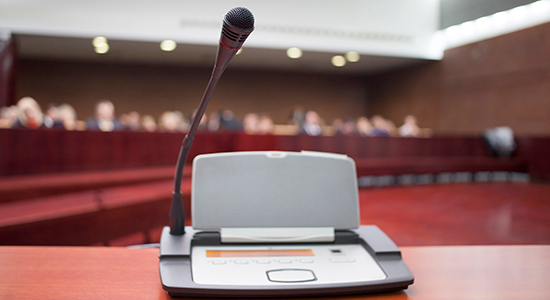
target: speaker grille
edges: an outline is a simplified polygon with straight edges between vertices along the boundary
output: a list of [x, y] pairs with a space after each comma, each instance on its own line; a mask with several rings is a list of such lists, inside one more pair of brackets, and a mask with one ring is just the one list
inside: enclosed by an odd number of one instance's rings
[[225, 18], [226, 22], [235, 28], [245, 30], [249, 30], [254, 28], [254, 17], [252, 13], [248, 9], [244, 7], [234, 7], [226, 13]]
[[237, 41], [239, 35], [235, 33], [230, 31], [226, 26], [223, 26], [222, 29], [222, 34], [227, 38], [233, 41]]

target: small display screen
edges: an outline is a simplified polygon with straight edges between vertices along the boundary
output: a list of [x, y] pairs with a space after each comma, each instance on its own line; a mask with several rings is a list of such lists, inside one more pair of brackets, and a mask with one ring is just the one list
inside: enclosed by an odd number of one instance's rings
[[297, 249], [293, 250], [206, 250], [206, 257], [264, 257], [299, 256], [314, 256], [313, 250], [309, 249]]

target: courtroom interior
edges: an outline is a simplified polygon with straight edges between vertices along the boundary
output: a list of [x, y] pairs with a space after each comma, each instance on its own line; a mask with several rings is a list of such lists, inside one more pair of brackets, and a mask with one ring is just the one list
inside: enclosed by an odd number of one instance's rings
[[[182, 182], [183, 206], [191, 212], [192, 161], [199, 154], [242, 151], [316, 151], [344, 154], [355, 160], [359, 193], [361, 225], [376, 224], [399, 246], [490, 245], [549, 245], [550, 239], [550, 1], [518, 0], [267, 1], [180, 1], [90, 1], [69, 4], [65, 1], [0, 1], [0, 245], [71, 246], [127, 246], [159, 243], [162, 228], [167, 225], [177, 155], [208, 82], [216, 56], [222, 15], [231, 7], [243, 5], [255, 12], [256, 28], [224, 73], [208, 105], [187, 159]], [[191, 226], [191, 214], [186, 215], [186, 224]]]

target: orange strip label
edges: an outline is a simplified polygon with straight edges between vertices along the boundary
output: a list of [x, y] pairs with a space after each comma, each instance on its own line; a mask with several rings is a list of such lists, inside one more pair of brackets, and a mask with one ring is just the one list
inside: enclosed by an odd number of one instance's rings
[[263, 257], [286, 256], [314, 256], [313, 250], [309, 249], [298, 249], [296, 250], [219, 250], [221, 251], [207, 250], [206, 253], [206, 257]]

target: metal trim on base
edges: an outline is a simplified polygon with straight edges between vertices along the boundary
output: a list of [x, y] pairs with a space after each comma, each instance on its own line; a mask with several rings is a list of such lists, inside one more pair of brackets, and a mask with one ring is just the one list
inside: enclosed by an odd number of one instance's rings
[[290, 297], [356, 294], [395, 291], [405, 289], [414, 282], [414, 277], [402, 259], [399, 249], [387, 235], [376, 226], [368, 225], [355, 230], [336, 231], [334, 244], [360, 243], [371, 255], [380, 266], [387, 276], [384, 280], [338, 284], [282, 286], [243, 286], [201, 285], [193, 282], [191, 268], [190, 248], [195, 244], [208, 245], [220, 245], [220, 236], [218, 232], [206, 232], [193, 230], [190, 226], [183, 237], [170, 235], [168, 226], [164, 228], [161, 238], [159, 260], [159, 271], [163, 288], [170, 296], [193, 297], [224, 297], [228, 298], [247, 297]]

